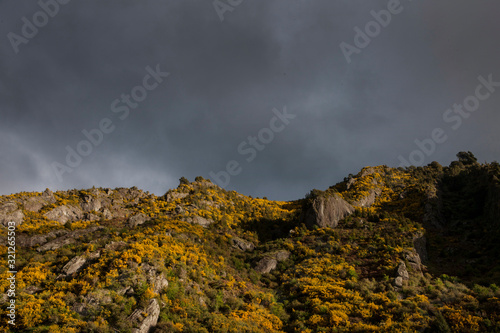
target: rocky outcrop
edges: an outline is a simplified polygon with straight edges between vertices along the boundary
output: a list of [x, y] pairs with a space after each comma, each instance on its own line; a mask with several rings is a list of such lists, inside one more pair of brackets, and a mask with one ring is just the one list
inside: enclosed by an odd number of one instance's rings
[[394, 286], [401, 288], [403, 285], [405, 281], [409, 280], [409, 274], [406, 267], [405, 263], [402, 261], [401, 261], [398, 266], [396, 270], [396, 274], [397, 274], [396, 278], [394, 280]]
[[170, 202], [174, 201], [178, 199], [182, 199], [189, 195], [189, 193], [182, 192], [178, 192], [174, 190], [166, 193], [165, 196], [166, 201]]
[[22, 224], [24, 216], [24, 214], [17, 203], [13, 201], [9, 201], [4, 203], [0, 205], [0, 223], [5, 226], [7, 226], [9, 222], [13, 222], [17, 225], [15, 226]]
[[427, 242], [425, 235], [419, 232], [420, 233], [415, 234], [413, 238], [413, 245], [416, 252], [422, 262], [425, 263], [428, 261]]
[[382, 191], [382, 189], [377, 187], [372, 189], [368, 190], [368, 195], [364, 197], [353, 203], [355, 206], [362, 207], [369, 207], [373, 204], [374, 204], [377, 197], [381, 195]]
[[309, 226], [316, 225], [320, 227], [336, 227], [339, 221], [354, 212], [354, 208], [337, 194], [331, 195], [320, 195], [313, 199], [312, 203], [306, 209], [302, 219], [305, 224]]
[[281, 250], [279, 251], [273, 252], [265, 254], [263, 258], [258, 262], [255, 268], [255, 270], [261, 273], [269, 273], [275, 269], [276, 269], [278, 262], [284, 261], [288, 259], [290, 256], [290, 252], [285, 250]]
[[44, 214], [44, 216], [50, 220], [56, 221], [62, 224], [66, 224], [69, 220], [70, 221], [82, 220], [84, 216], [82, 211], [79, 207], [72, 205], [62, 205], [64, 206], [59, 206], [55, 208]]
[[129, 218], [128, 221], [130, 227], [135, 227], [141, 225], [150, 220], [150, 218], [144, 214], [143, 213], [139, 213]]
[[408, 265], [410, 269], [412, 274], [416, 274], [421, 275], [423, 274], [424, 267], [423, 267], [420, 255], [415, 251], [407, 251], [404, 256], [407, 261], [408, 261]]
[[63, 276], [70, 276], [74, 274], [80, 270], [84, 266], [89, 262], [100, 257], [100, 251], [98, 251], [91, 253], [78, 256], [77, 256], [73, 258], [63, 267], [61, 272]]
[[251, 242], [250, 242], [238, 237], [233, 237], [231, 240], [231, 246], [242, 251], [253, 251], [255, 247], [255, 245]]
[[442, 229], [444, 225], [443, 210], [442, 192], [439, 189], [439, 185], [437, 183], [427, 189], [426, 198], [424, 209], [423, 224], [427, 226], [431, 226], [437, 228]]
[[160, 307], [158, 301], [155, 299], [150, 299], [148, 306], [144, 309], [137, 309], [128, 317], [128, 321], [135, 327], [132, 331], [134, 333], [148, 333], [152, 327], [156, 326], [159, 317], [160, 311]]
[[163, 289], [168, 287], [168, 280], [164, 277], [163, 273], [157, 271], [155, 267], [145, 263], [144, 263], [140, 266], [143, 271], [144, 271], [146, 275], [147, 283], [151, 286], [154, 293], [158, 293]]
[[35, 212], [39, 212], [43, 207], [47, 205], [56, 203], [56, 199], [53, 194], [49, 189], [46, 189], [42, 194], [42, 195], [27, 198], [24, 202], [24, 209], [30, 211]]
[[65, 229], [61, 229], [59, 230], [55, 230], [45, 234], [30, 236], [32, 237], [22, 234], [17, 237], [17, 245], [21, 247], [28, 247], [39, 246], [44, 244], [56, 238], [64, 235], [68, 233], [69, 231]]
[[72, 244], [76, 242], [76, 239], [87, 234], [92, 233], [98, 230], [105, 229], [101, 226], [96, 226], [88, 228], [77, 230], [70, 232], [47, 243], [37, 248], [37, 252], [42, 252], [50, 250], [54, 250], [62, 247], [66, 245]]
[[207, 227], [214, 222], [213, 220], [204, 218], [199, 216], [192, 216], [194, 217], [190, 217], [186, 218], [186, 221], [190, 223], [201, 225], [203, 227]]

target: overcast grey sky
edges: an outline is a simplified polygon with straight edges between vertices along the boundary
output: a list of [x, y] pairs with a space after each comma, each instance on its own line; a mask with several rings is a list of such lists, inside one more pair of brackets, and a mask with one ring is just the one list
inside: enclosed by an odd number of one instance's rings
[[[473, 112], [445, 114], [447, 110], [475, 93], [480, 77], [500, 83], [499, 2], [447, 1], [396, 1], [266, 0], [177, 1], [151, 0], [22, 1], [6, 0], [0, 2], [0, 195], [33, 190], [136, 186], [159, 195], [176, 186], [181, 175], [193, 180], [198, 174], [206, 178], [226, 168], [230, 160], [239, 163], [229, 167], [234, 174], [225, 188], [246, 194], [284, 200], [301, 198], [312, 188], [324, 189], [368, 165], [400, 166], [400, 158], [425, 156], [424, 165], [434, 160], [447, 165], [458, 151], [471, 150], [481, 162], [499, 160], [499, 122], [500, 88], [479, 88], [483, 98]], [[428, 156], [415, 144], [416, 139], [429, 143], [433, 130], [441, 128], [440, 141]], [[68, 148], [88, 154], [67, 163]], [[341, 45], [360, 46], [346, 60]], [[129, 106], [120, 98], [133, 92], [140, 102], [129, 100]], [[89, 142], [82, 130], [94, 133], [95, 145]], [[272, 120], [286, 108], [289, 119]], [[252, 148], [249, 136], [264, 139]], [[355, 27], [372, 36], [356, 37]], [[108, 133], [91, 132], [101, 125]], [[378, 24], [371, 12], [380, 13]]]

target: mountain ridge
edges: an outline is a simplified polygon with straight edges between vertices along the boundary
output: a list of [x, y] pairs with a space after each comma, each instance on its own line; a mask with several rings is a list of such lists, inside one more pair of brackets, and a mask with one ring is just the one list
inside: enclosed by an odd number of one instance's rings
[[[182, 177], [178, 187], [158, 196], [135, 188], [95, 188], [84, 190], [25, 192], [0, 197], [1, 250], [0, 287], [3, 294], [0, 318], [8, 318], [5, 306], [8, 302], [7, 235], [10, 220], [15, 224], [16, 254], [16, 332], [349, 332], [354, 331], [447, 332], [500, 331], [500, 266], [497, 261], [500, 212], [500, 166], [496, 162], [479, 164], [471, 152], [459, 152], [458, 160], [445, 167], [436, 162], [423, 167], [393, 168], [385, 166], [367, 167], [324, 190], [312, 190], [304, 198], [286, 202], [255, 198], [223, 189], [200, 176], [191, 182]], [[10, 328], [5, 320], [1, 329], [8, 332]]]

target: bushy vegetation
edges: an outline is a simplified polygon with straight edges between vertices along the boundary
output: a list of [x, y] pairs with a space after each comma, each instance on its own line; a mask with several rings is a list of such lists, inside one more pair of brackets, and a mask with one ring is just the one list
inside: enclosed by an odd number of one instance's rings
[[[131, 332], [134, 325], [129, 319], [134, 310], [145, 308], [150, 300], [156, 299], [160, 305], [160, 315], [154, 332], [492, 332], [500, 330], [500, 270], [497, 260], [500, 212], [500, 167], [497, 163], [479, 164], [471, 153], [458, 153], [458, 160], [445, 167], [434, 162], [425, 167], [391, 168], [386, 166], [368, 167], [324, 191], [314, 190], [304, 199], [291, 202], [281, 202], [249, 197], [222, 189], [199, 176], [193, 183], [182, 177], [178, 187], [159, 197], [146, 193], [133, 197], [118, 195], [119, 190], [102, 189], [61, 191], [54, 193], [55, 203], [47, 204], [38, 211], [23, 210], [23, 222], [17, 229], [17, 237], [32, 237], [62, 230], [67, 233], [101, 227], [53, 250], [41, 250], [37, 246], [17, 247], [17, 317], [14, 331], [6, 322], [6, 303], [0, 309], [0, 330], [8, 332]], [[339, 195], [356, 208], [355, 212], [341, 221], [335, 228], [306, 227], [302, 222], [303, 209], [319, 196]], [[44, 214], [62, 205], [80, 205], [82, 198], [95, 198], [105, 196], [123, 209], [124, 215], [109, 218], [102, 212], [92, 212], [94, 218], [61, 223], [47, 218]], [[0, 246], [0, 294], [8, 289], [7, 246]], [[74, 274], [64, 275], [63, 268], [76, 256], [91, 258]], [[1, 203], [22, 201], [42, 194], [26, 192], [0, 198]], [[287, 253], [267, 272], [257, 269], [262, 260], [273, 258], [278, 253]], [[148, 221], [132, 228], [128, 219], [142, 213]], [[158, 289], [156, 275], [168, 280], [168, 285]], [[204, 227], [196, 223], [197, 216], [211, 223]], [[253, 245], [247, 249], [236, 246], [238, 242]], [[398, 283], [394, 282], [398, 276], [406, 276]], [[6, 230], [2, 228], [2, 238], [6, 238]], [[419, 243], [425, 237], [428, 245]]]

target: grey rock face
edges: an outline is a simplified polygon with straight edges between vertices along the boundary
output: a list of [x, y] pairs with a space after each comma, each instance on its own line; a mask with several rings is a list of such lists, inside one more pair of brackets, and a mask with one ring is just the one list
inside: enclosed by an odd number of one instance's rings
[[276, 269], [278, 262], [280, 262], [286, 260], [290, 257], [290, 252], [286, 250], [281, 250], [279, 251], [273, 252], [265, 254], [263, 258], [258, 262], [255, 268], [255, 270], [261, 273], [268, 273], [275, 269]]
[[144, 224], [145, 222], [150, 220], [150, 218], [144, 214], [143, 213], [139, 213], [129, 218], [128, 222], [130, 227], [136, 227], [136, 226]]
[[403, 278], [399, 276], [394, 279], [394, 284], [396, 287], [401, 288], [403, 287]]
[[409, 274], [406, 267], [405, 263], [402, 261], [401, 261], [397, 269], [397, 274], [404, 280], [408, 280], [409, 278]]
[[231, 240], [231, 246], [235, 248], [244, 251], [253, 251], [255, 247], [255, 245], [251, 242], [250, 242], [238, 237], [233, 237]]
[[[129, 316], [128, 320], [136, 327], [131, 331], [134, 333], [148, 333], [152, 327], [156, 326], [159, 317], [160, 311], [160, 307], [158, 302], [155, 298], [149, 301], [148, 306], [144, 309], [137, 309]], [[143, 315], [145, 312], [146, 316]]]
[[82, 210], [78, 207], [71, 205], [64, 205], [55, 208], [48, 212], [43, 215], [50, 220], [56, 221], [65, 224], [69, 221], [74, 221], [83, 219], [83, 214]]
[[195, 217], [190, 217], [186, 219], [187, 222], [196, 224], [206, 227], [213, 223], [214, 223], [214, 221], [210, 219], [208, 219], [198, 216], [193, 216]]
[[320, 196], [314, 199], [311, 205], [305, 213], [303, 219], [305, 224], [310, 226], [312, 225], [316, 225], [320, 227], [336, 227], [340, 220], [353, 213], [355, 209], [348, 203], [336, 194], [328, 196]]
[[47, 243], [37, 248], [37, 252], [43, 252], [49, 250], [54, 250], [69, 244], [76, 242], [76, 239], [84, 235], [103, 229], [105, 227], [99, 226], [87, 228], [85, 229], [77, 230], [70, 232]]
[[257, 264], [255, 268], [255, 270], [261, 273], [269, 273], [273, 270], [276, 269], [278, 261], [274, 258], [262, 258]]
[[9, 221], [15, 222], [16, 226], [22, 224], [24, 216], [24, 214], [17, 203], [12, 201], [8, 202], [6, 202], [0, 206], [0, 223], [5, 226], [7, 226]]
[[365, 197], [355, 202], [354, 205], [361, 207], [369, 207], [374, 203], [376, 199], [382, 192], [383, 191], [379, 188], [373, 188], [375, 189], [370, 189], [369, 192], [368, 196]]
[[143, 263], [142, 265], [141, 263], [141, 268], [145, 271], [148, 284], [152, 286], [153, 286], [153, 291], [154, 293], [158, 293], [163, 289], [168, 287], [168, 281], [164, 276], [162, 273], [158, 273], [156, 268], [155, 267], [148, 264]]
[[90, 261], [96, 259], [100, 257], [100, 251], [96, 251], [98, 252], [94, 252], [87, 255], [83, 255], [77, 256], [71, 259], [62, 269], [62, 274], [69, 276], [74, 274], [79, 271], [82, 267]]

